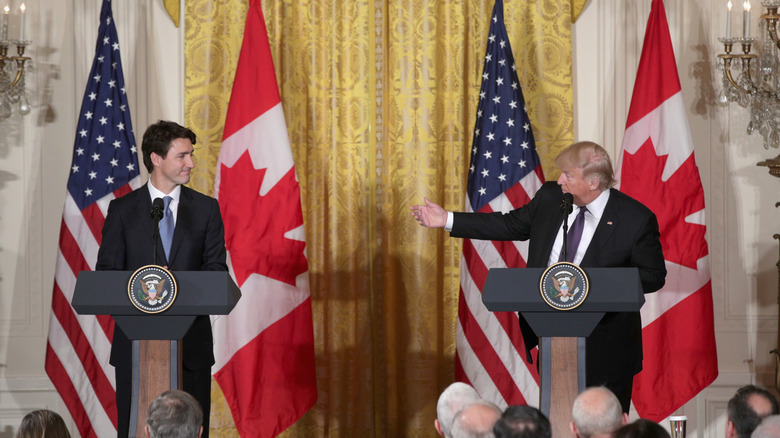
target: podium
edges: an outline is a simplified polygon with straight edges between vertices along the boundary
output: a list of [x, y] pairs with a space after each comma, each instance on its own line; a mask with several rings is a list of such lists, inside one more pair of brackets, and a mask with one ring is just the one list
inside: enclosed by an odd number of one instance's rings
[[540, 339], [539, 349], [540, 393], [539, 408], [550, 420], [554, 437], [570, 435], [569, 425], [573, 401], [580, 392], [585, 389], [585, 339], [591, 333], [607, 312], [638, 312], [645, 301], [637, 267], [627, 268], [584, 268], [590, 286], [587, 298], [576, 308], [569, 310], [559, 310], [552, 307], [543, 299], [540, 290], [540, 280], [546, 268], [496, 268], [490, 270], [483, 288], [482, 301], [489, 311], [518, 311]]
[[177, 296], [170, 308], [158, 314], [147, 314], [137, 309], [128, 298], [128, 282], [134, 271], [81, 271], [78, 276], [71, 305], [77, 313], [89, 315], [111, 315], [116, 323], [132, 342], [132, 374], [130, 436], [141, 435], [145, 422], [146, 411], [151, 401], [164, 391], [171, 389], [181, 389], [181, 353], [180, 342], [198, 315], [228, 315], [242, 295], [227, 271], [183, 271], [173, 272], [177, 285]]

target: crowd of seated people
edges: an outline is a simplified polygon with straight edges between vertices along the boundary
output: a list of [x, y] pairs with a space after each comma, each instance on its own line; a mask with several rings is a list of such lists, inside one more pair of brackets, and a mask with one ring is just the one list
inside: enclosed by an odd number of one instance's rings
[[[526, 405], [509, 406], [502, 411], [497, 405], [481, 398], [472, 387], [463, 383], [454, 383], [441, 393], [437, 406], [437, 418], [434, 423], [439, 435], [448, 438], [551, 438], [552, 431], [549, 419], [535, 407]], [[608, 388], [599, 386], [588, 388], [577, 396], [572, 406], [571, 421], [569, 427], [573, 438], [671, 438], [670, 431], [658, 423], [647, 419], [638, 419], [630, 423], [628, 414], [624, 413], [619, 400]], [[728, 403], [725, 436], [729, 438], [780, 438], [780, 418], [777, 399], [768, 390], [752, 385], [748, 385], [739, 389]]]

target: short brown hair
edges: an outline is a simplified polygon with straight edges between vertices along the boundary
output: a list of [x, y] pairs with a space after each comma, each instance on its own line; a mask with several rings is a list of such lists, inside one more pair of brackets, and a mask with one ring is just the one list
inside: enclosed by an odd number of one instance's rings
[[598, 178], [599, 182], [599, 189], [605, 190], [613, 186], [616, 182], [612, 165], [610, 158], [606, 150], [599, 145], [593, 142], [586, 141], [572, 144], [566, 148], [556, 157], [555, 162], [556, 166], [560, 169], [575, 167], [581, 169], [583, 179]]

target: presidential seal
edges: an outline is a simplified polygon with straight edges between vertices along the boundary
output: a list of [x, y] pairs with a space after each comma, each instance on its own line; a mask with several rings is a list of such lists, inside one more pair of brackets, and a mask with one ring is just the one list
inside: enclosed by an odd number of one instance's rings
[[565, 262], [560, 262], [552, 265], [545, 270], [541, 278], [540, 285], [540, 291], [543, 298], [548, 305], [558, 310], [570, 310], [575, 308], [582, 304], [587, 296], [589, 289], [589, 285], [587, 277], [583, 269], [573, 263]]
[[131, 277], [128, 283], [128, 293], [131, 303], [139, 310], [148, 314], [154, 314], [162, 312], [168, 309], [173, 303], [176, 297], [177, 287], [175, 280], [171, 272], [161, 266], [155, 265], [148, 265], [138, 269]]

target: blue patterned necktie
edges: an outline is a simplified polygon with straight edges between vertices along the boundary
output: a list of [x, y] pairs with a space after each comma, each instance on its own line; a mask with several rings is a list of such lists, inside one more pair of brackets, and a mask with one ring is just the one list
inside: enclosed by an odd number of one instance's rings
[[[583, 205], [580, 209], [578, 214], [573, 222], [571, 227], [568, 232], [567, 237], [567, 243], [566, 250], [568, 262], [573, 262], [581, 239], [585, 221], [585, 214], [588, 210]], [[563, 251], [562, 249], [558, 260], [563, 262]]]
[[160, 223], [160, 237], [163, 244], [166, 259], [169, 260], [173, 234], [174, 230], [174, 223], [172, 213], [170, 209], [170, 204], [172, 200], [171, 196], [166, 196], [163, 198], [164, 202], [164, 215]]

